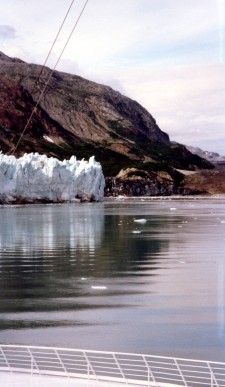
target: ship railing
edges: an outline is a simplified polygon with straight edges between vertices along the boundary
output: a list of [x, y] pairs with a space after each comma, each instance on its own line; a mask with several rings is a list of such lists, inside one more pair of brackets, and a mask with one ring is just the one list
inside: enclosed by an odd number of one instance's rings
[[32, 375], [51, 375], [70, 378], [77, 378], [98, 381], [99, 383], [104, 381], [130, 385], [156, 387], [178, 386], [193, 387], [225, 387], [225, 363], [208, 361], [157, 356], [114, 352], [105, 352], [88, 350], [31, 346], [7, 345], [0, 345], [0, 376], [2, 372], [19, 373], [28, 373]]

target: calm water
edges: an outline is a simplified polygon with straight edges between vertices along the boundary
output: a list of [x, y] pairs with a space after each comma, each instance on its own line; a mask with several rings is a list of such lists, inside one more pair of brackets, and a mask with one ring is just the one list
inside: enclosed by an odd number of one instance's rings
[[[92, 204], [37, 205], [33, 206], [0, 207], [0, 343], [43, 345], [89, 349], [130, 352], [225, 361], [225, 198], [216, 199], [156, 200], [139, 199], [113, 200], [102, 203]], [[135, 218], [148, 220], [145, 224], [134, 222]]]

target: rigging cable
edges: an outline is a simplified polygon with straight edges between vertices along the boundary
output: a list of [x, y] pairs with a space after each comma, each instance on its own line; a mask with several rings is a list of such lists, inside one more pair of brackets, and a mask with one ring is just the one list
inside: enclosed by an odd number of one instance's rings
[[44, 64], [43, 64], [37, 79], [35, 83], [37, 84], [45, 67], [48, 60], [55, 44], [64, 25], [67, 18], [72, 7], [75, 0], [72, 0], [72, 1], [64, 18], [61, 25], [53, 42], [51, 47], [45, 60]]
[[[71, 38], [77, 26], [77, 25], [81, 18], [89, 0], [86, 0], [86, 1], [77, 19], [69, 36], [55, 64], [55, 65], [51, 71], [49, 77], [48, 77], [36, 103], [26, 124], [15, 146], [12, 150], [12, 154], [14, 154], [24, 134], [30, 123], [42, 97], [46, 89], [59, 62]], [[72, 3], [69, 9], [70, 10], [72, 5]], [[51, 54], [49, 53], [48, 57]], [[59, 31], [58, 34], [56, 35], [59, 35]], [[68, 14], [69, 10], [67, 13]]]

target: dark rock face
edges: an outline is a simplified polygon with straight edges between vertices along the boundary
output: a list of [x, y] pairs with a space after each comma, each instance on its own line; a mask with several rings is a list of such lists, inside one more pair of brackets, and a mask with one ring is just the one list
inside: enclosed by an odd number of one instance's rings
[[114, 197], [123, 196], [129, 197], [148, 196], [161, 196], [184, 195], [196, 195], [208, 193], [204, 190], [197, 189], [193, 189], [186, 187], [178, 186], [172, 182], [169, 183], [165, 181], [151, 180], [138, 180], [134, 181], [118, 179], [114, 178], [106, 178], [105, 197], [110, 196]]
[[113, 178], [106, 178], [105, 196], [115, 196], [113, 197], [122, 196], [134, 197], [139, 196], [161, 196], [182, 195], [199, 194], [204, 192], [193, 187], [192, 189], [187, 186], [183, 186], [184, 175], [176, 171], [169, 167], [168, 171], [159, 171], [154, 173], [150, 173], [143, 170], [130, 169], [123, 171], [117, 176]]
[[173, 182], [167, 183], [169, 182], [163, 182], [156, 179], [128, 180], [119, 179], [115, 178], [106, 178], [105, 196], [115, 196], [113, 197], [122, 196], [134, 197], [141, 196], [168, 196], [178, 194], [179, 190], [174, 184]]

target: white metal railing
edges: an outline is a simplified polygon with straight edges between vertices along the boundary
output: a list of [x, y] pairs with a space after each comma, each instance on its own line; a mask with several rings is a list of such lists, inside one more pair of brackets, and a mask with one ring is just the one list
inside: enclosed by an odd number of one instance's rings
[[137, 354], [104, 352], [87, 350], [46, 347], [26, 346], [0, 345], [0, 372], [9, 372], [13, 373], [22, 372], [33, 374], [63, 376], [70, 378], [83, 378], [91, 380], [116, 382], [120, 383], [160, 387], [169, 385], [191, 387], [225, 387], [225, 363], [164, 357]]

